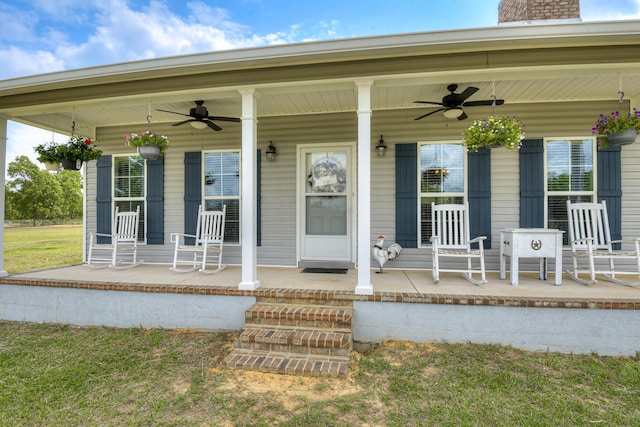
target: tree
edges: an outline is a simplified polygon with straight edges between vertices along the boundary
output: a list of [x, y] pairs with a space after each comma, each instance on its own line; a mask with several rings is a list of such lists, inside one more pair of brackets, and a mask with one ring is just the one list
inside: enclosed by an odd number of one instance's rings
[[69, 219], [73, 219], [82, 218], [83, 210], [82, 180], [79, 172], [70, 170], [64, 170], [55, 175], [61, 185], [62, 193], [62, 200], [60, 204], [62, 218]]
[[10, 200], [12, 212], [22, 219], [32, 219], [35, 227], [39, 218], [42, 222], [46, 219], [60, 218], [62, 213], [61, 209], [63, 194], [61, 183], [57, 178], [48, 172], [41, 170], [25, 156], [19, 156], [8, 166], [8, 175], [10, 179], [7, 185], [10, 195]]

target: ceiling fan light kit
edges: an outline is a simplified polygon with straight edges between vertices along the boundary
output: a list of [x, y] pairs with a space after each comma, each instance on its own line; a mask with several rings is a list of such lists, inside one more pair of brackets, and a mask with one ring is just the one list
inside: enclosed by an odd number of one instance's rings
[[444, 110], [443, 114], [446, 118], [451, 119], [457, 118], [461, 116], [465, 112], [461, 109], [463, 108], [455, 107], [457, 108], [451, 108]]
[[208, 125], [206, 122], [202, 121], [193, 120], [189, 122], [192, 127], [199, 130], [205, 129], [209, 126]]

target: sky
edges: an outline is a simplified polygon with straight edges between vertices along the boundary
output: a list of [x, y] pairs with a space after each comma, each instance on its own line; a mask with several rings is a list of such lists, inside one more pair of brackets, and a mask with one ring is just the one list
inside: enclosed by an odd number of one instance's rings
[[[499, 0], [216, 0], [200, 1], [162, 0], [0, 0], [0, 80], [58, 71], [170, 56], [270, 45], [367, 36], [496, 26]], [[65, 142], [68, 137], [9, 121], [8, 126], [7, 164], [20, 155], [27, 155], [37, 164], [33, 147], [46, 141]], [[581, 21], [599, 21], [640, 19], [640, 0], [580, 0]]]

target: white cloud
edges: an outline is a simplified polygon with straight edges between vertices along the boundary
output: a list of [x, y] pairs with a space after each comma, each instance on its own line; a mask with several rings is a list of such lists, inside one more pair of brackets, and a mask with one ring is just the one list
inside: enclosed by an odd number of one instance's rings
[[230, 49], [264, 44], [272, 42], [270, 37], [256, 37], [250, 34], [249, 28], [230, 21], [226, 9], [213, 8], [203, 3], [189, 3], [189, 15], [182, 17], [171, 11], [165, 3], [153, 0], [147, 6], [137, 10], [128, 7], [126, 2], [119, 0], [107, 1], [100, 6], [101, 10], [96, 16], [96, 27], [84, 42], [78, 44], [69, 42], [61, 45], [56, 51], [56, 56], [64, 58], [67, 66], [73, 68], [90, 65], [124, 62], [142, 59]]
[[17, 47], [13, 46], [8, 48], [0, 48], [0, 64], [3, 64], [0, 70], [0, 79], [16, 76], [39, 74], [44, 73], [62, 70], [64, 69], [64, 62], [56, 57], [53, 53], [41, 50], [29, 52]]

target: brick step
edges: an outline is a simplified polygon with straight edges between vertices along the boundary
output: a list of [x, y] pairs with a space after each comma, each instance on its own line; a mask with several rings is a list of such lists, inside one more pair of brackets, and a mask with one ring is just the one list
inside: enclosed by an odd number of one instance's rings
[[279, 328], [275, 329], [262, 326], [246, 325], [236, 336], [234, 348], [246, 350], [257, 350], [286, 353], [305, 356], [310, 355], [322, 355], [338, 357], [349, 359], [352, 346], [352, 332], [334, 331], [328, 331], [320, 329], [292, 328]]
[[352, 319], [352, 308], [344, 306], [305, 305], [295, 304], [270, 303], [258, 302], [246, 310], [245, 315], [245, 323], [252, 325], [262, 325], [271, 327], [275, 326], [286, 327], [301, 327], [318, 328], [338, 330], [350, 330]]
[[348, 366], [348, 361], [344, 360], [337, 360], [315, 357], [300, 357], [292, 356], [288, 354], [253, 350], [235, 350], [227, 356], [223, 362], [227, 367], [255, 371], [295, 375], [320, 376], [343, 377], [347, 376]]
[[352, 299], [344, 299], [336, 298], [335, 296], [330, 299], [322, 298], [322, 294], [315, 298], [310, 298], [302, 295], [298, 296], [294, 295], [290, 296], [272, 297], [257, 297], [256, 301], [260, 303], [285, 304], [288, 305], [310, 305], [333, 306], [337, 306], [348, 307], [352, 306]]

